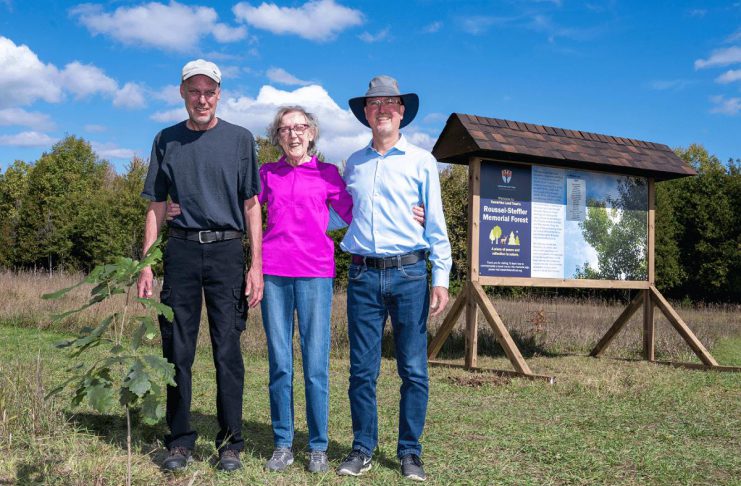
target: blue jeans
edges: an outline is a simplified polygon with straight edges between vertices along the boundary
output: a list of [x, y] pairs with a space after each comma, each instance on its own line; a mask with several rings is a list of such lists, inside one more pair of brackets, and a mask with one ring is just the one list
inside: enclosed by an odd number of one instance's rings
[[293, 362], [293, 345], [294, 311], [297, 311], [303, 366], [306, 400], [306, 414], [309, 437], [308, 450], [326, 451], [328, 444], [330, 326], [333, 278], [299, 278], [264, 275], [264, 294], [261, 304], [263, 323], [267, 338], [269, 361], [269, 390], [272, 425], [275, 447], [291, 448], [294, 436]]
[[421, 446], [419, 442], [425, 424], [429, 387], [427, 367], [427, 322], [429, 299], [426, 262], [422, 260], [414, 264], [384, 270], [368, 268], [364, 265], [351, 265], [349, 271], [347, 310], [350, 353], [350, 380], [349, 391], [354, 439], [353, 448], [371, 456], [378, 442], [378, 428], [376, 386], [380, 368], [382, 335], [386, 320], [390, 316], [392, 324], [398, 373], [401, 379], [397, 454], [399, 458], [411, 453], [421, 455]]

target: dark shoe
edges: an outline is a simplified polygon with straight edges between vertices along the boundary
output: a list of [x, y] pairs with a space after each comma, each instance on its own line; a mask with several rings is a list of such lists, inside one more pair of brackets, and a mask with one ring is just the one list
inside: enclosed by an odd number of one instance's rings
[[163, 467], [165, 470], [173, 472], [185, 469], [188, 463], [192, 462], [191, 450], [184, 447], [174, 447], [169, 449], [169, 453], [163, 463]]
[[309, 472], [313, 473], [324, 472], [328, 471], [328, 459], [326, 451], [309, 451], [309, 460], [307, 468]]
[[221, 470], [228, 472], [234, 471], [242, 467], [241, 462], [239, 458], [239, 451], [234, 450], [230, 449], [225, 449], [220, 452], [220, 459], [217, 467]]
[[359, 476], [371, 469], [371, 457], [358, 450], [353, 450], [343, 461], [337, 470], [337, 475], [344, 475]]
[[265, 467], [268, 471], [277, 472], [283, 471], [294, 462], [294, 458], [291, 449], [287, 448], [276, 448], [271, 457], [266, 463]]
[[419, 481], [425, 481], [427, 477], [423, 468], [423, 463], [418, 455], [414, 454], [409, 454], [401, 458], [401, 471], [404, 478]]

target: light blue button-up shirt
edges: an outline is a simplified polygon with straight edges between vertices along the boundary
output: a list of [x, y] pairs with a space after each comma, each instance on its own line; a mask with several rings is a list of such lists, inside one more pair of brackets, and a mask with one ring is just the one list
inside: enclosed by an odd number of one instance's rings
[[[412, 144], [402, 135], [397, 143], [384, 156], [377, 152], [370, 143], [364, 148], [352, 154], [347, 161], [344, 176], [347, 188], [353, 199], [353, 219], [341, 244], [342, 249], [352, 254], [377, 257], [398, 255], [421, 249], [429, 250], [429, 259], [432, 265], [432, 286], [448, 287], [452, 258], [442, 204], [437, 162], [431, 153]], [[422, 226], [413, 219], [411, 206], [421, 204], [425, 207], [425, 225]]]

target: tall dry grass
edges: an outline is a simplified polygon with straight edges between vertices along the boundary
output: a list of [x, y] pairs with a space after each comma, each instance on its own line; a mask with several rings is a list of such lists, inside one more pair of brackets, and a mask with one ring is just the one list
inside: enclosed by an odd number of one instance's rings
[[[494, 298], [493, 303], [522, 352], [527, 355], [586, 353], [592, 348], [626, 306], [630, 295], [626, 295], [626, 301], [621, 303], [603, 301], [593, 298], [581, 300], [560, 297]], [[40, 298], [42, 294], [74, 285], [84, 277], [79, 274], [57, 274], [51, 277], [43, 273], [2, 271], [0, 275], [0, 287], [4, 296], [0, 301], [0, 321], [26, 327], [50, 328], [52, 313], [82, 305], [89, 295], [89, 285], [78, 288], [61, 301], [45, 301]], [[720, 339], [741, 335], [741, 305], [723, 305], [681, 306], [675, 303], [675, 308], [709, 350]], [[657, 329], [656, 340], [657, 358], [686, 359], [692, 355], [688, 347], [657, 309], [656, 314]], [[608, 349], [608, 356], [637, 357], [642, 347], [642, 319], [640, 309]], [[332, 354], [337, 357], [346, 357], [348, 353], [346, 310], [346, 295], [338, 292], [334, 298], [332, 312]], [[57, 330], [72, 331], [95, 322], [116, 309], [123, 301], [124, 295], [99, 305], [75, 317], [54, 325]], [[262, 355], [266, 354], [265, 337], [259, 308], [250, 310], [247, 330], [242, 337], [242, 346], [246, 352]], [[479, 354], [497, 356], [502, 353], [488, 324], [479, 313]], [[462, 316], [442, 350], [442, 357], [462, 357], [464, 348], [463, 339], [464, 316]], [[209, 341], [204, 306], [199, 346], [209, 346]], [[430, 319], [429, 330], [433, 336], [442, 322], [442, 317]], [[391, 355], [393, 346], [389, 334], [384, 343], [384, 354]]]

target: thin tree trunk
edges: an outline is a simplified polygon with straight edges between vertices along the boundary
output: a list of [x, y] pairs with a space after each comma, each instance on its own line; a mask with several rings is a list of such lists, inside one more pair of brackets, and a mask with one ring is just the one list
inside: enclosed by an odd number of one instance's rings
[[130, 407], [126, 406], [127, 432], [127, 483], [126, 481], [127, 486], [131, 486], [131, 480], [132, 476], [131, 471], [131, 460], [132, 456], [131, 449], [131, 428]]

